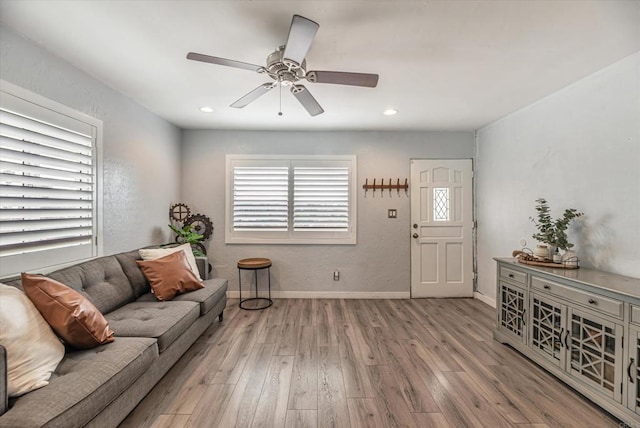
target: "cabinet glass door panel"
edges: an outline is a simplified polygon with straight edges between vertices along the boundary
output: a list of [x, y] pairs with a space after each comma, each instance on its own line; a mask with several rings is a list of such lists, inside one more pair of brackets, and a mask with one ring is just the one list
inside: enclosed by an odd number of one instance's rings
[[504, 282], [500, 282], [500, 323], [499, 327], [503, 330], [517, 337], [520, 341], [524, 342], [525, 336], [525, 291], [519, 288]]
[[566, 330], [564, 328], [564, 305], [561, 304], [537, 294], [531, 294], [531, 339], [530, 344], [532, 348], [559, 367], [563, 367], [564, 357], [562, 340]]
[[635, 386], [636, 384], [635, 393], [635, 412], [640, 414], [640, 363], [639, 365], [640, 357], [640, 332], [636, 332], [635, 349], [636, 358], [635, 361]]
[[631, 338], [630, 343], [630, 347], [627, 364], [628, 384], [628, 407], [637, 414], [640, 414], [640, 364], [638, 363], [640, 359], [640, 329], [632, 326], [630, 329]]
[[609, 322], [591, 314], [572, 309], [570, 309], [570, 371], [573, 376], [590, 385], [601, 393], [611, 398], [621, 401], [621, 392], [619, 387], [621, 379], [621, 371], [616, 369], [616, 362], [622, 357], [622, 326]]

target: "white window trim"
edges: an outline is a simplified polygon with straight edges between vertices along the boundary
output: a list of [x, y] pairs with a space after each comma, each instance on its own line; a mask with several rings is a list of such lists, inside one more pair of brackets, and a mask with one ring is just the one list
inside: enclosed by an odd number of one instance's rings
[[[357, 157], [353, 155], [239, 155], [231, 154], [226, 156], [225, 187], [225, 244], [296, 244], [319, 245], [356, 245], [357, 238]], [[319, 162], [346, 161], [350, 163], [349, 182], [349, 232], [298, 231], [294, 232], [290, 230], [285, 232], [257, 231], [233, 231], [233, 167], [234, 161], [281, 161], [285, 162], [294, 161], [315, 161]]]
[[96, 118], [80, 112], [57, 102], [1, 79], [0, 80], [0, 97], [6, 94], [23, 100], [30, 103], [87, 124], [95, 128], [95, 160], [94, 176], [95, 183], [94, 187], [93, 240], [93, 257], [80, 259], [57, 264], [48, 263], [37, 257], [33, 257], [33, 262], [20, 263], [20, 265], [6, 267], [7, 263], [0, 262], [0, 277], [6, 278], [14, 276], [24, 271], [37, 272], [45, 272], [71, 265], [103, 255], [103, 208], [104, 204], [103, 191], [103, 122]]

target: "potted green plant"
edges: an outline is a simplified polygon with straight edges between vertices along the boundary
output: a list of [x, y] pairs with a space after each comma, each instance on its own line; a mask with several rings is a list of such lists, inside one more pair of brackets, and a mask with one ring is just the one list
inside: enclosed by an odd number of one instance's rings
[[530, 217], [530, 220], [537, 226], [537, 232], [532, 235], [533, 238], [542, 243], [547, 245], [551, 250], [548, 257], [552, 258], [559, 249], [566, 251], [570, 250], [575, 245], [569, 242], [566, 232], [568, 227], [572, 220], [585, 214], [573, 208], [565, 209], [562, 217], [553, 220], [550, 213], [550, 209], [547, 201], [543, 197], [536, 200], [535, 209], [537, 213], [537, 218]]
[[198, 257], [202, 257], [206, 256], [203, 250], [202, 252], [203, 246], [202, 242], [204, 239], [204, 235], [191, 231], [193, 225], [190, 224], [186, 225], [182, 228], [178, 228], [170, 224], [169, 223], [169, 227], [176, 235], [176, 242], [181, 243], [188, 243], [191, 245], [194, 256]]

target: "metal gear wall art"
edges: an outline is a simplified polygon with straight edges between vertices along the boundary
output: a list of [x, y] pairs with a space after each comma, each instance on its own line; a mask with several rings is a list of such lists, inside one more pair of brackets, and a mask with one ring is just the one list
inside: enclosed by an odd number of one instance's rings
[[188, 216], [184, 222], [184, 226], [189, 225], [193, 226], [191, 230], [199, 234], [203, 235], [205, 240], [210, 238], [212, 234], [213, 230], [213, 225], [209, 217], [205, 215], [201, 214], [194, 214], [189, 216]]
[[191, 210], [185, 203], [177, 203], [170, 206], [169, 213], [169, 218], [172, 224], [170, 226], [176, 234], [175, 242], [179, 243], [183, 243], [185, 239], [184, 234], [180, 235], [181, 230], [190, 225], [190, 232], [196, 233], [203, 236], [201, 241], [192, 243], [192, 248], [196, 249], [206, 255], [206, 246], [201, 242], [208, 239], [212, 236], [213, 230], [213, 225], [211, 220], [208, 216], [201, 214], [191, 214]]
[[180, 222], [184, 222], [189, 216], [191, 212], [190, 208], [186, 204], [182, 203], [176, 203], [170, 207], [169, 215], [170, 219]]

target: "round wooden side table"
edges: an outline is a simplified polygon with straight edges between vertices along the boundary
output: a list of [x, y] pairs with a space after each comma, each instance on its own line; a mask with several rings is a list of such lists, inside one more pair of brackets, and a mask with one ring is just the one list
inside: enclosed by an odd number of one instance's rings
[[[248, 258], [246, 259], [239, 260], [237, 264], [239, 276], [239, 285], [240, 299], [239, 308], [247, 310], [261, 310], [270, 307], [273, 303], [271, 298], [270, 279], [270, 268], [272, 264], [271, 260], [267, 258]], [[254, 270], [255, 292], [255, 297], [251, 297], [251, 291], [249, 287], [249, 298], [242, 299], [241, 270]], [[257, 272], [262, 269], [268, 269], [268, 298], [263, 297], [259, 297], [258, 290], [258, 283]], [[245, 302], [254, 302], [258, 303], [258, 306], [247, 306]]]

